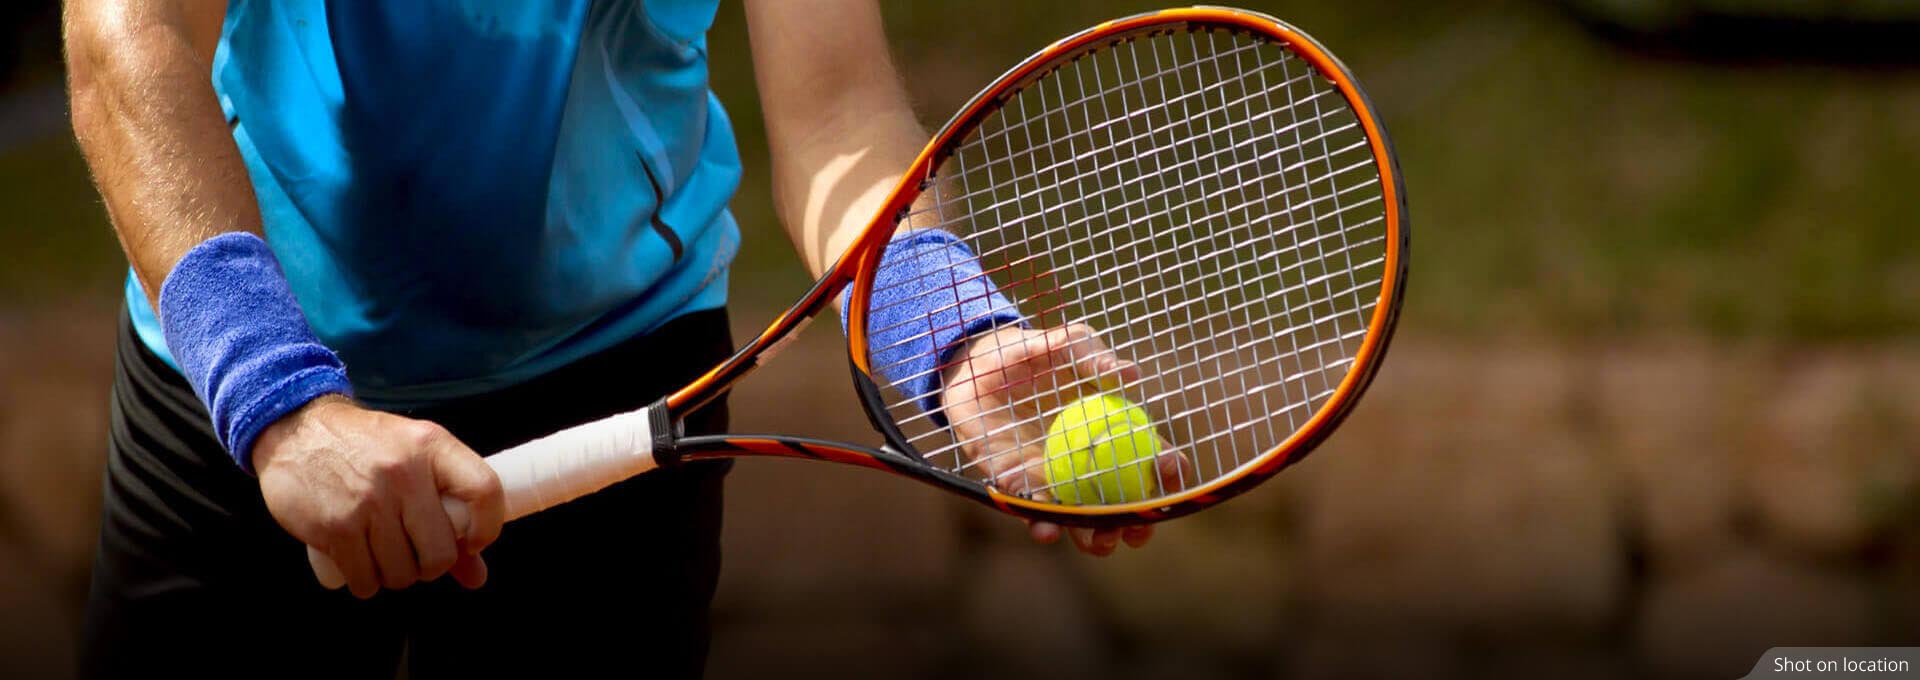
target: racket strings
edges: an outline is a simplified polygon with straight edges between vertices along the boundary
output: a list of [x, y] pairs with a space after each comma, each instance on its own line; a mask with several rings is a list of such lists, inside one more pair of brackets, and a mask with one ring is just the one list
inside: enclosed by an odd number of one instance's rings
[[[983, 275], [1018, 305], [1030, 328], [1014, 342], [981, 341], [934, 370], [993, 386], [964, 403], [949, 402], [941, 420], [917, 407], [926, 395], [900, 392], [915, 376], [897, 376], [888, 412], [928, 464], [1038, 498], [1077, 494], [1080, 503], [1117, 503], [1141, 498], [1114, 496], [1114, 488], [1141, 487], [1140, 476], [1156, 477], [1146, 487], [1164, 495], [1228, 475], [1286, 440], [1335, 394], [1366, 335], [1386, 267], [1386, 226], [1380, 175], [1364, 130], [1339, 90], [1324, 75], [1279, 43], [1210, 31], [1163, 33], [1103, 47], [1064, 64], [1009, 97], [951, 150], [907, 228], [941, 228], [961, 238], [979, 258]], [[1080, 395], [1121, 394], [1150, 414], [1165, 457], [1179, 456], [1179, 464], [1105, 462], [1042, 475], [1047, 424]], [[953, 328], [956, 310], [986, 307], [946, 289], [934, 297], [901, 301], [930, 308], [928, 315], [865, 330], [911, 343]], [[1091, 358], [1101, 348], [1137, 368], [1137, 377]], [[1122, 428], [1092, 437], [1091, 448], [1132, 435]], [[889, 347], [869, 347], [870, 360]]]
[[[1128, 138], [1116, 140], [1110, 138], [1099, 141], [1104, 144], [1131, 144], [1143, 138], [1149, 138], [1159, 133], [1168, 132], [1182, 125], [1180, 121], [1172, 121], [1163, 126], [1136, 132], [1130, 130]], [[1159, 110], [1185, 104], [1183, 100], [1204, 94], [1196, 92], [1134, 112], [1129, 113], [1128, 117], [1147, 116]], [[1096, 128], [1074, 132], [1055, 143], [1068, 142], [1083, 136], [1092, 141], [1109, 127], [1127, 121], [1115, 120]], [[1024, 162], [1025, 157], [1044, 152], [1044, 149], [1034, 148], [1014, 153], [1003, 160], [1010, 162]], [[994, 134], [1001, 135], [1010, 130], [1027, 131], [1024, 129], [1040, 118], [1034, 118], [1011, 124]], [[1036, 172], [1049, 172], [1074, 163], [1072, 159], [1056, 160], [1048, 166], [1036, 168]], [[985, 186], [977, 192], [954, 197], [954, 200], [966, 200], [998, 190], [1000, 186]], [[990, 139], [980, 139], [960, 148], [960, 152], [976, 151]], [[1226, 109], [1234, 103], [1220, 103], [1215, 108], [1200, 113], [1212, 113]], [[1256, 74], [1242, 74], [1239, 78], [1253, 78]], [[1245, 95], [1251, 99], [1259, 94]], [[1063, 109], [1052, 113], [1065, 113]], [[1330, 91], [1317, 96], [1334, 93]], [[1194, 141], [1190, 139], [1173, 141]]]
[[[1338, 181], [1341, 174], [1371, 167], [1372, 161], [1362, 148], [1366, 143], [1362, 140], [1341, 149], [1335, 153], [1359, 153], [1358, 160], [1330, 173], [1326, 176], [1309, 177], [1305, 184]], [[1175, 209], [1188, 208], [1205, 200], [1225, 195], [1230, 189], [1222, 189], [1212, 194], [1193, 197], [1155, 213], [1150, 213], [1142, 217], [1150, 218], [1168, 215]], [[1039, 235], [1052, 236], [1055, 232], [1083, 229], [1094, 216], [1088, 215], [1050, 228]], [[1130, 199], [1122, 205], [1141, 203], [1160, 195], [1168, 194], [1178, 191], [1180, 187], [1167, 187], [1154, 194]], [[996, 269], [989, 269], [984, 275], [990, 276], [1000, 270], [1012, 269], [1022, 265], [1032, 265], [1031, 257], [1012, 261]], [[1076, 241], [1069, 241], [1064, 245], [1077, 245], [1111, 233], [1111, 229], [1103, 232], [1096, 232]], [[1280, 149], [1238, 163], [1242, 165], [1266, 158], [1271, 158], [1286, 149]], [[1007, 249], [1024, 245], [1019, 243], [1014, 243], [1004, 247], [993, 249], [980, 254], [984, 257], [989, 257]], [[950, 302], [937, 308], [940, 311], [949, 311], [956, 307], [957, 303]], [[874, 327], [870, 332], [877, 333], [894, 328], [890, 326]], [[1279, 177], [1279, 172], [1257, 178], [1263, 180], [1270, 180]], [[921, 212], [936, 210], [947, 203], [943, 201]], [[917, 300], [908, 299], [893, 304], [917, 304]], [[1346, 131], [1356, 127], [1357, 123], [1350, 123], [1340, 128]], [[1186, 164], [1197, 163], [1205, 159], [1195, 158], [1182, 162]], [[1341, 192], [1350, 192], [1362, 187], [1344, 187]], [[1370, 175], [1367, 184], [1377, 183], [1377, 177]], [[1305, 190], [1309, 188], [1303, 185], [1286, 191]], [[999, 205], [989, 205], [987, 210], [999, 210]], [[1286, 171], [1298, 170], [1298, 165], [1281, 170]], [[973, 298], [963, 298], [959, 303], [972, 302]], [[1125, 245], [1131, 246], [1138, 245], [1141, 241], [1137, 240]], [[938, 227], [946, 226], [946, 221], [931, 226]], [[912, 280], [899, 285], [913, 285]], [[1087, 175], [1076, 179], [1085, 179], [1093, 175]], [[974, 280], [968, 278], [960, 280], [964, 282]], [[1192, 141], [1197, 138], [1189, 138], [1184, 141]], [[900, 324], [915, 322], [910, 320]], [[1124, 228], [1132, 225], [1120, 225]], [[1004, 225], [1010, 227], [1019, 225]]]
[[[1036, 257], [1030, 256], [1022, 260], [1011, 262], [985, 271], [979, 276], [993, 278], [994, 274], [1013, 270], [1020, 266], [1030, 264]], [[934, 306], [933, 310], [939, 312], [949, 312], [968, 302], [975, 302], [982, 299], [982, 294], [959, 298], [957, 302]], [[908, 325], [925, 322], [920, 319], [910, 319], [891, 324], [874, 326], [872, 332], [877, 334], [882, 332], [895, 330]], [[1067, 241], [1065, 245], [1079, 245], [1093, 242], [1101, 235], [1110, 234], [1111, 230], [1091, 234], [1085, 238]], [[1385, 238], [1384, 234], [1356, 244], [1343, 244], [1343, 250], [1348, 250], [1356, 246], [1368, 246], [1383, 243]], [[1094, 294], [1113, 292], [1129, 284], [1125, 281], [1105, 283], [1109, 288], [1090, 292]], [[1046, 275], [1046, 272], [1040, 272], [1015, 280], [1011, 285], [1033, 282]], [[914, 303], [916, 300], [902, 300], [886, 305], [875, 306], [875, 311]], [[1312, 244], [1341, 235], [1335, 234], [1315, 236], [1306, 243]], [[909, 343], [904, 340], [892, 344], [876, 346], [876, 349], [885, 349]], [[1127, 247], [1138, 246], [1146, 239], [1142, 238], [1121, 245]], [[980, 277], [963, 277], [954, 280], [960, 283], [976, 281]], [[1361, 224], [1376, 223], [1385, 219], [1380, 216], [1375, 216]], [[1051, 237], [1054, 230], [1047, 230], [1038, 235]], [[1251, 240], [1237, 245], [1257, 245], [1257, 240]], [[1307, 225], [1290, 225], [1282, 229], [1296, 229]], [[1384, 260], [1382, 256], [1375, 259], [1375, 265]], [[1297, 263], [1291, 267], [1303, 267], [1305, 263]], [[1356, 205], [1347, 207], [1352, 210], [1363, 206]], [[1345, 189], [1350, 192], [1365, 186]], [[902, 286], [913, 285], [907, 282], [896, 285]], [[1249, 264], [1239, 264], [1234, 267], [1245, 267]], [[875, 290], [885, 290], [891, 287], [882, 287]], [[1330, 197], [1323, 197], [1315, 201], [1324, 200]]]
[[[1180, 332], [1179, 328], [1163, 328], [1144, 337], [1129, 339], [1113, 345], [1111, 349], [1136, 357], [1136, 361], [1175, 361], [1174, 368], [1189, 368], [1195, 365], [1180, 363], [1173, 352], [1160, 346], [1157, 341]], [[1207, 311], [1194, 321], [1206, 323], [1225, 322], [1232, 313], [1248, 311], [1260, 301], [1244, 301], [1233, 306]], [[1335, 275], [1324, 275], [1315, 280], [1289, 286], [1276, 292], [1283, 294], [1301, 291]], [[1269, 311], [1265, 315], [1251, 321], [1268, 324], [1283, 321], [1287, 313]], [[1314, 324], [1310, 321], [1282, 328], [1281, 335], [1311, 330]], [[1348, 311], [1364, 318], [1371, 313], [1373, 302], [1369, 302]], [[1257, 283], [1283, 275], [1285, 271], [1263, 274], [1242, 284]], [[1339, 295], [1357, 295], [1371, 285], [1363, 283], [1351, 288], [1339, 291]], [[1209, 300], [1202, 298], [1176, 303], [1170, 311], [1179, 311], [1179, 307], [1190, 307]], [[1358, 264], [1362, 268], [1380, 267], [1385, 258], [1376, 257]], [[1325, 350], [1333, 341], [1324, 340], [1306, 346], [1306, 350]], [[911, 423], [931, 418], [931, 414], [919, 413], [902, 420]], [[1336, 301], [1327, 298], [1315, 299], [1311, 306], [1330, 305]], [[1383, 237], [1374, 237], [1357, 245], [1376, 245], [1383, 241]], [[1257, 340], [1250, 340], [1235, 349], [1250, 349]], [[1206, 294], [1210, 297], [1224, 297], [1226, 291], [1216, 291]], [[1085, 323], [1091, 319], [1070, 319], [1068, 323]], [[1351, 339], [1347, 336], [1339, 336], [1334, 341]], [[1136, 348], [1141, 344], [1151, 344], [1147, 349]], [[1016, 402], [1015, 406], [1025, 406], [1026, 402]], [[1143, 357], [1137, 354], [1141, 351], [1148, 352]], [[1168, 344], [1177, 347], [1178, 343]]]
[[[1296, 269], [1306, 266], [1309, 262], [1301, 261], [1276, 271], [1257, 275], [1252, 279], [1242, 280], [1241, 284], [1259, 282], [1285, 275]], [[1117, 281], [1103, 284], [1109, 287], [1091, 291], [1080, 291], [1082, 295], [1102, 296], [1118, 292], [1132, 282]], [[1382, 234], [1357, 243], [1343, 244], [1335, 253], [1343, 254], [1357, 247], [1375, 246], [1384, 242], [1385, 236]], [[1286, 250], [1294, 250], [1303, 246], [1339, 236], [1344, 236], [1344, 232], [1337, 234], [1323, 234]], [[903, 325], [925, 322], [917, 319], [900, 322], [892, 325], [875, 326], [874, 333], [893, 330]], [[1228, 265], [1223, 273], [1232, 273], [1256, 265], [1256, 260]], [[1384, 255], [1356, 264], [1353, 269], [1357, 269], [1383, 265]], [[1241, 248], [1258, 245], [1253, 238], [1247, 241], [1231, 243], [1227, 252], [1234, 252]], [[1342, 189], [1342, 193], [1351, 192], [1374, 184], [1378, 181], [1370, 179], [1361, 185]], [[982, 276], [991, 276], [996, 273], [1013, 268], [1005, 265], [986, 271]], [[948, 304], [934, 307], [937, 311], [946, 312], [955, 308], [957, 304]], [[1175, 307], [1195, 305], [1204, 300], [1189, 300], [1184, 302], [1175, 303]], [[1060, 305], [1047, 306], [1043, 304], [1039, 309], [1039, 314], [1043, 315]], [[1069, 245], [1091, 241], [1101, 234], [1096, 234], [1087, 238], [1069, 242]], [[1031, 276], [1025, 279], [1016, 280], [1010, 285], [1015, 287], [1038, 277]], [[1384, 217], [1376, 216], [1361, 224], [1370, 224], [1380, 222]], [[912, 341], [908, 340], [890, 345], [879, 345], [877, 349], [885, 349]], [[1289, 225], [1282, 230], [1289, 231], [1305, 225]], [[1208, 294], [1212, 296], [1222, 296], [1226, 291], [1215, 291]], [[1324, 201], [1332, 196], [1313, 198], [1313, 202]], [[966, 298], [961, 302], [969, 302], [977, 300], [978, 296]], [[1086, 319], [1073, 319], [1068, 323], [1078, 323], [1086, 321]], [[1051, 237], [1053, 232], [1059, 230], [1049, 230], [1042, 234]], [[1124, 245], [1130, 246], [1139, 244], [1137, 240]], [[907, 300], [896, 304], [908, 304], [915, 301]], [[1222, 314], [1226, 311], [1215, 311], [1212, 315]], [[1295, 286], [1284, 292], [1289, 292], [1301, 286]], [[883, 365], [882, 368], [892, 368], [894, 365]], [[912, 375], [920, 378], [924, 373]], [[1218, 215], [1207, 215], [1202, 218], [1213, 217]], [[972, 281], [971, 277], [961, 281]], [[1332, 275], [1320, 277], [1324, 279]], [[1361, 207], [1357, 205], [1348, 208]]]
[[[1372, 168], [1372, 156], [1364, 156], [1359, 160], [1322, 176], [1311, 176], [1303, 184], [1285, 191], [1305, 190], [1311, 184], [1337, 182], [1341, 174]], [[1189, 198], [1178, 204], [1171, 204], [1157, 212], [1142, 214], [1143, 219], [1171, 216], [1177, 210], [1188, 208], [1207, 200], [1228, 195], [1237, 190], [1224, 187], [1208, 194]], [[1083, 231], [1097, 216], [1089, 215], [1073, 219], [1054, 227], [1044, 228], [1032, 236], [1052, 237], [1062, 232]], [[1080, 238], [1067, 238], [1062, 245], [1073, 246], [1088, 244], [1133, 225], [1123, 224], [1095, 231], [1090, 231]], [[990, 277], [995, 273], [1014, 270], [1023, 266], [1030, 267], [1041, 255], [1029, 253], [1006, 261], [998, 267], [984, 271], [982, 275]], [[1325, 201], [1337, 195], [1350, 193], [1368, 188], [1378, 183], [1378, 178], [1370, 177], [1358, 184], [1341, 188], [1332, 194], [1302, 202], [1302, 206]], [[1179, 188], [1163, 188], [1151, 194], [1123, 201], [1118, 207], [1126, 208], [1145, 203], [1157, 196], [1170, 195], [1177, 192]], [[1023, 243], [1011, 243], [979, 253], [985, 259], [1011, 250], [1024, 247]], [[873, 327], [869, 332], [877, 334], [908, 324], [921, 322], [915, 318], [893, 324]], [[949, 312], [964, 303], [978, 300], [976, 296], [934, 307], [934, 311]], [[1119, 245], [1132, 248], [1154, 239], [1152, 234], [1136, 234], [1132, 240]], [[919, 303], [914, 299], [903, 299], [889, 304], [874, 307], [875, 313], [897, 306]], [[1228, 211], [1249, 207], [1266, 199], [1255, 199], [1227, 207]], [[1282, 171], [1251, 178], [1255, 180], [1270, 180], [1284, 177]], [[1342, 154], [1364, 153], [1354, 144], [1335, 152]], [[1311, 225], [1303, 222], [1289, 224], [1282, 229], [1292, 230]], [[894, 286], [915, 286], [919, 283], [917, 279], [908, 279]], [[975, 281], [978, 277], [966, 277], [955, 280], [960, 284]], [[935, 229], [949, 226], [948, 221], [929, 225]], [[1218, 217], [1218, 213], [1198, 216], [1202, 219]], [[1046, 273], [1040, 272], [1020, 281], [1031, 280]], [[1262, 213], [1259, 218], [1273, 217], [1274, 213]], [[879, 287], [876, 292], [887, 290], [891, 287]], [[1278, 155], [1276, 151], [1267, 153], [1268, 157]], [[1195, 163], [1202, 159], [1192, 159], [1185, 163]], [[1249, 163], [1260, 159], [1256, 158], [1241, 163]], [[938, 210], [939, 204], [927, 212]], [[1371, 219], [1380, 220], [1383, 216], [1376, 216]], [[1344, 128], [1352, 128], [1355, 124], [1349, 124]], [[1348, 209], [1361, 207], [1355, 204]]]
[[[1046, 108], [1041, 108], [1033, 115], [993, 131], [983, 133], [956, 147], [962, 150], [981, 147], [999, 137], [1022, 130], [1034, 122], [1050, 115], [1064, 113], [1076, 106], [1093, 104], [1097, 98], [1120, 94], [1126, 89], [1155, 78], [1175, 76], [1177, 69], [1194, 67], [1257, 49], [1262, 43], [1252, 42], [1192, 63], [1176, 65], [1122, 81], [1118, 80], [1112, 88], [1098, 87], [1090, 93], [1085, 91]], [[1202, 94], [1196, 91], [1164, 99], [1160, 103], [1142, 106], [1141, 115], [1153, 110], [1169, 107]], [[1090, 135], [1098, 130], [1114, 123], [1114, 121], [1107, 121], [1072, 131], [1062, 139], [1082, 135]], [[1241, 71], [1233, 78], [1240, 79], [1254, 77], [1254, 73]], [[1022, 155], [1033, 152], [1029, 150], [1012, 155], [1005, 160], [1018, 161]], [[1118, 54], [1114, 51], [1105, 51], [1108, 55]]]

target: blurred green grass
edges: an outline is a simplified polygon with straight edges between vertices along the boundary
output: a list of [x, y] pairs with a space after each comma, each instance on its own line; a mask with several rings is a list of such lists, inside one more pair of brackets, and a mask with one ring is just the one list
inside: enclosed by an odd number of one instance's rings
[[0, 307], [62, 306], [78, 299], [104, 301], [120, 290], [125, 265], [99, 196], [91, 184], [87, 170], [71, 137], [58, 134], [31, 141], [0, 155], [0, 208], [5, 216], [0, 228]]
[[[1582, 341], [1629, 335], [1703, 334], [1728, 340], [1842, 341], [1911, 338], [1920, 330], [1920, 241], [1909, 200], [1920, 177], [1920, 72], [1778, 65], [1745, 67], [1669, 61], [1627, 53], [1590, 35], [1548, 3], [1509, 0], [1445, 3], [1371, 1], [1298, 5], [1245, 1], [1308, 31], [1341, 56], [1371, 91], [1397, 144], [1411, 201], [1413, 280], [1403, 329], [1459, 336], [1531, 335]], [[73, 296], [112, 298], [123, 264], [70, 140], [55, 137], [0, 155], [0, 199], [12, 221], [0, 234], [0, 305], [31, 305]], [[931, 127], [1000, 71], [1059, 35], [1111, 17], [1161, 6], [1157, 1], [998, 4], [990, 13], [963, 1], [888, 3], [885, 8], [895, 52], [924, 123]], [[786, 303], [806, 281], [770, 209], [764, 136], [740, 7], [727, 4], [710, 38], [714, 86], [734, 117], [748, 171], [734, 208], [748, 236], [735, 272], [735, 306], [771, 309]]]

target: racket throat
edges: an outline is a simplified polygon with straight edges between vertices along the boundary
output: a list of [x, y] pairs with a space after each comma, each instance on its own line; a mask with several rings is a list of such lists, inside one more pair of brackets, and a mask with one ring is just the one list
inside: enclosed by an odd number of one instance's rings
[[909, 442], [890, 415], [882, 392], [871, 376], [861, 369], [857, 362], [850, 360], [849, 365], [856, 393], [862, 403], [863, 410], [872, 428], [886, 440], [881, 449], [896, 454], [905, 459], [924, 463], [924, 458]]

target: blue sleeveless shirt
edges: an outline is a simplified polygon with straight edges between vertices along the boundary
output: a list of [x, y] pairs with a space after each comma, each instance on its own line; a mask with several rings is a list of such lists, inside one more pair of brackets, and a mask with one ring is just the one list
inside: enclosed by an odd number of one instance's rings
[[[214, 84], [258, 196], [267, 237], [318, 337], [342, 356], [360, 398], [377, 406], [404, 407], [475, 394], [519, 382], [647, 332], [684, 313], [721, 307], [740, 232], [727, 208], [742, 170], [729, 120], [708, 87], [705, 39], [719, 0], [557, 0], [549, 2], [470, 0], [233, 0], [213, 67]], [[129, 276], [126, 294], [136, 330], [147, 346], [170, 361], [161, 330], [136, 280]]]

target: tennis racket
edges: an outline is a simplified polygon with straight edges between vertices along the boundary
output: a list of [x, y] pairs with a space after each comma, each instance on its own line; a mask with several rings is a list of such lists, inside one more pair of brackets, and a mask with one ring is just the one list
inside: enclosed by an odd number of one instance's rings
[[[1188, 7], [1112, 20], [1055, 42], [1007, 72], [970, 100], [923, 149], [862, 235], [802, 297], [745, 347], [695, 381], [646, 408], [568, 429], [488, 457], [504, 488], [507, 519], [523, 517], [653, 469], [704, 459], [763, 456], [834, 461], [903, 475], [1019, 517], [1078, 526], [1118, 526], [1162, 521], [1222, 503], [1305, 457], [1348, 416], [1382, 363], [1400, 309], [1407, 275], [1409, 235], [1399, 169], [1385, 130], [1357, 81], [1331, 53], [1298, 29], [1256, 12]], [[974, 321], [955, 314], [981, 286], [948, 277], [943, 285], [885, 280], [891, 242], [927, 229], [941, 230], [977, 254], [977, 271], [1017, 306], [1033, 342], [1079, 344], [1125, 361], [1127, 371], [1034, 370], [993, 381], [994, 388], [924, 393], [925, 380], [887, 380], [904, 328], [910, 341]], [[682, 436], [678, 422], [769, 360], [844, 290], [853, 385], [883, 444], [874, 446], [779, 435]], [[1110, 455], [1103, 469], [1070, 468], [1068, 476], [1035, 474], [1048, 421], [1088, 393], [1122, 396], [1149, 414], [1166, 477], [1135, 498], [1059, 493], [1059, 485], [1124, 471]], [[345, 580], [325, 554], [309, 550], [316, 576], [331, 588]], [[899, 310], [869, 309], [875, 299], [924, 312], [903, 321]], [[468, 523], [463, 503], [444, 500], [456, 528]], [[994, 357], [958, 351], [940, 367]]]

